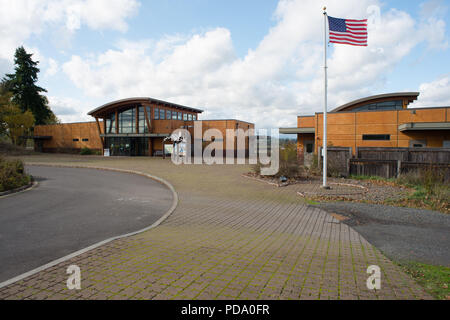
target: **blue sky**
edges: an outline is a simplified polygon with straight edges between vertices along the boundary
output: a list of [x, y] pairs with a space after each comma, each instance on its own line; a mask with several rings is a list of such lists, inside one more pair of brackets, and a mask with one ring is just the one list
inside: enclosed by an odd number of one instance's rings
[[329, 108], [369, 95], [397, 91], [421, 91], [421, 96], [416, 106], [450, 105], [449, 13], [448, 2], [439, 0], [419, 1], [398, 0], [394, 1], [362, 0], [335, 1], [297, 0], [249, 0], [243, 1], [171, 0], [148, 1], [128, 0], [44, 0], [40, 1], [0, 0], [3, 9], [0, 14], [0, 32], [3, 40], [0, 46], [0, 74], [12, 71], [12, 56], [16, 46], [23, 45], [40, 61], [40, 85], [47, 89], [51, 107], [63, 122], [91, 120], [86, 114], [90, 110], [108, 101], [135, 96], [149, 96], [207, 110], [201, 118], [235, 118], [255, 122], [258, 127], [271, 128], [296, 125], [296, 114], [311, 114], [322, 110], [323, 82], [322, 70], [323, 58], [323, 36], [321, 7], [326, 3], [329, 15], [344, 18], [371, 18], [380, 8], [380, 16], [369, 27], [369, 47], [363, 48], [340, 45], [330, 45], [328, 58], [330, 77]]

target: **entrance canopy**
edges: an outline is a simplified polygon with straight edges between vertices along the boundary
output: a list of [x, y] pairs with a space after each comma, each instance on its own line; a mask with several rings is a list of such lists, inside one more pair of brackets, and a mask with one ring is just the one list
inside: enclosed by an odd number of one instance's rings
[[314, 134], [315, 132], [315, 128], [279, 128], [279, 133], [282, 134], [297, 134], [306, 133], [310, 133]]

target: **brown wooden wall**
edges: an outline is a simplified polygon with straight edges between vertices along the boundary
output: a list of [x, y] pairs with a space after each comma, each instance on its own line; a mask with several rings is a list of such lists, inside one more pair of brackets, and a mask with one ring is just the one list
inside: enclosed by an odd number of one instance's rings
[[[202, 128], [203, 134], [209, 129], [217, 129], [221, 132], [223, 139], [223, 144], [224, 156], [226, 155], [227, 143], [226, 133], [227, 129], [233, 129], [231, 130], [242, 129], [245, 133], [249, 129], [254, 129], [254, 124], [238, 120], [231, 119], [233, 120], [202, 120]], [[249, 140], [246, 136], [245, 143], [245, 150], [248, 150], [249, 146]], [[233, 146], [234, 146], [234, 150], [238, 150], [237, 142], [237, 138], [235, 136]], [[211, 142], [205, 142], [205, 146], [209, 144]]]
[[[409, 147], [410, 141], [415, 140], [427, 140], [427, 147], [443, 147], [443, 140], [450, 140], [450, 131], [415, 131], [399, 132], [398, 127], [402, 124], [416, 122], [450, 122], [450, 108], [429, 108], [427, 109], [408, 109], [392, 111], [343, 112], [329, 113], [327, 121], [328, 141], [328, 146], [352, 147], [353, 153], [359, 147]], [[298, 117], [298, 127], [314, 127], [316, 132], [315, 137], [315, 150], [316, 154], [322, 145], [323, 137], [323, 113], [318, 113], [313, 116], [304, 117], [302, 116]], [[384, 141], [371, 141], [362, 139], [363, 134], [386, 134], [390, 135], [390, 140]], [[302, 139], [298, 139], [298, 143], [299, 153], [303, 148]]]
[[[102, 151], [102, 142], [98, 132], [96, 121], [92, 122], [36, 126], [34, 130], [35, 136], [52, 136], [51, 140], [43, 140], [43, 152], [72, 152], [76, 153], [85, 147], [95, 150]], [[236, 120], [202, 120], [202, 135], [206, 130], [214, 128], [219, 130], [222, 134], [224, 139], [223, 144], [224, 150], [226, 150], [226, 129], [235, 129], [240, 128], [246, 131], [250, 128], [254, 129], [254, 124]], [[193, 137], [193, 131], [194, 121], [172, 120], [152, 120], [153, 133], [164, 134], [170, 134], [175, 130], [179, 128], [184, 128], [188, 129]], [[153, 151], [163, 151], [163, 138], [151, 138]], [[101, 132], [104, 132], [103, 122], [99, 121]], [[248, 150], [248, 138], [246, 138], [245, 145], [246, 150]], [[235, 137], [234, 147], [237, 148], [237, 142]], [[81, 141], [86, 138], [89, 141]], [[73, 140], [78, 138], [78, 142]]]
[[[78, 152], [83, 148], [88, 148], [101, 151], [102, 149], [102, 142], [98, 132], [97, 123], [95, 122], [74, 123], [50, 125], [39, 125], [34, 128], [34, 136], [52, 136], [51, 140], [43, 140], [43, 152]], [[103, 125], [100, 120], [100, 127], [103, 134]], [[83, 141], [83, 139], [87, 139], [89, 141]], [[74, 141], [74, 139], [78, 139], [78, 141]]]

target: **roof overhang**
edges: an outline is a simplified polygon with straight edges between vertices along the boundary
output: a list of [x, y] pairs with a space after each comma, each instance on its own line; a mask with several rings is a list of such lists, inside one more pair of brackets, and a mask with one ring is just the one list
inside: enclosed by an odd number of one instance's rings
[[282, 134], [295, 134], [310, 133], [314, 134], [315, 132], [315, 128], [313, 127], [310, 127], [306, 128], [279, 128], [279, 133]]
[[384, 99], [399, 98], [403, 98], [408, 100], [408, 104], [416, 100], [420, 93], [418, 92], [398, 92], [396, 93], [390, 93], [371, 96], [359, 99], [345, 104], [339, 107], [334, 109], [329, 112], [338, 112], [349, 108], [355, 105], [357, 105], [374, 100]]
[[417, 122], [415, 123], [405, 123], [400, 125], [398, 130], [402, 132], [407, 131], [416, 131], [437, 130], [450, 130], [450, 122]]
[[21, 138], [31, 139], [38, 140], [51, 140], [52, 138], [52, 136], [21, 136]]
[[125, 133], [123, 134], [100, 134], [100, 137], [141, 137], [166, 137], [170, 136], [170, 134], [160, 133], [148, 133], [142, 134], [128, 133], [130, 134]]
[[150, 104], [163, 105], [177, 109], [183, 110], [191, 112], [201, 113], [204, 111], [202, 110], [185, 106], [169, 102], [148, 97], [136, 97], [134, 98], [130, 98], [118, 100], [105, 104], [89, 112], [88, 111], [88, 115], [95, 117], [100, 117], [110, 112], [114, 109], [124, 107], [129, 105], [138, 104]]

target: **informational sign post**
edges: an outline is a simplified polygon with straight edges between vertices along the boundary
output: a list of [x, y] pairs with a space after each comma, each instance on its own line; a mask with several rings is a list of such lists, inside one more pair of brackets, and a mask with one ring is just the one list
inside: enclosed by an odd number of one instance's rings
[[186, 155], [186, 150], [187, 146], [186, 142], [181, 142], [177, 144], [178, 151], [177, 154], [179, 157], [185, 157]]
[[165, 155], [171, 155], [173, 152], [173, 145], [171, 144], [164, 144], [164, 151]]

